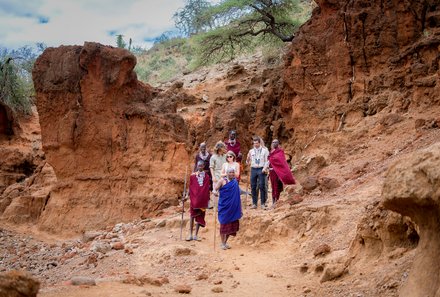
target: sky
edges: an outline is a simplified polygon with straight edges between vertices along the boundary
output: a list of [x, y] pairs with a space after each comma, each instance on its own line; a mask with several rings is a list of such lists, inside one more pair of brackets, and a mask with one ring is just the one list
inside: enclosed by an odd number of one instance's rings
[[148, 48], [152, 45], [154, 38], [159, 36], [166, 31], [175, 30], [172, 16], [180, 8], [184, 6], [184, 0], [0, 0], [0, 47], [16, 48], [26, 45], [33, 45], [38, 42], [44, 43], [48, 46], [73, 45], [81, 45], [86, 41], [93, 41], [108, 45], [116, 45], [116, 35], [123, 34], [126, 43], [132, 37], [133, 45]]

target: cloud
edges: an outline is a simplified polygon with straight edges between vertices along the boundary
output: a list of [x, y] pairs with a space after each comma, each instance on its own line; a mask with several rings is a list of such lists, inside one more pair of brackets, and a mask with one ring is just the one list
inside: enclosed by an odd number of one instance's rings
[[184, 5], [183, 0], [78, 0], [36, 0], [19, 2], [30, 2], [25, 4], [12, 0], [0, 0], [0, 44], [9, 47], [17, 47], [38, 42], [43, 42], [50, 46], [77, 44], [82, 44], [86, 41], [94, 41], [110, 45], [115, 45], [115, 35], [123, 34], [125, 39], [133, 38], [133, 45], [145, 47], [151, 45], [151, 40], [166, 31], [173, 30], [174, 24], [172, 17], [175, 11]]
[[39, 6], [41, 6], [42, 2], [41, 0], [27, 1], [18, 1], [4, 0], [0, 0], [0, 15], [3, 14], [8, 14], [18, 16], [30, 17], [33, 16], [38, 9]]

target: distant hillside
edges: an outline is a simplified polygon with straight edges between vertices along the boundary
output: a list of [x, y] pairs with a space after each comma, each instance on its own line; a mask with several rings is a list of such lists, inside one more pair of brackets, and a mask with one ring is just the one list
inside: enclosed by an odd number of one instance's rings
[[191, 70], [191, 62], [194, 58], [194, 54], [192, 50], [191, 39], [185, 38], [174, 38], [156, 44], [150, 49], [144, 53], [137, 55], [137, 64], [135, 70], [138, 76], [138, 79], [154, 85], [167, 81], [182, 73], [187, 72]]
[[[139, 80], [146, 82], [154, 86], [169, 81], [178, 76], [192, 71], [197, 68], [203, 63], [211, 64], [213, 61], [199, 61], [197, 55], [199, 48], [197, 42], [198, 35], [193, 35], [185, 39], [184, 37], [164, 38], [159, 42], [155, 43], [153, 47], [146, 51], [142, 51], [136, 54], [137, 60], [137, 64], [135, 69]], [[268, 42], [263, 38], [259, 37], [255, 37], [251, 43], [241, 50], [241, 55], [251, 55], [259, 51], [261, 51], [265, 60], [272, 63], [275, 60], [280, 58], [285, 43], [272, 41]], [[310, 17], [313, 9], [316, 5], [314, 1], [306, 0], [299, 2], [300, 10], [293, 13], [300, 24], [305, 23]]]

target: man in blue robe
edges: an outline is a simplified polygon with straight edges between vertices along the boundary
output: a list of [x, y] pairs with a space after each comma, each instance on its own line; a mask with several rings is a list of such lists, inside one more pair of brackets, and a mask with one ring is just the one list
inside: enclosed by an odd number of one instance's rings
[[214, 189], [214, 194], [219, 195], [218, 208], [218, 217], [220, 224], [221, 249], [225, 250], [230, 248], [227, 242], [230, 236], [235, 236], [239, 229], [239, 220], [242, 216], [240, 193], [239, 185], [235, 177], [235, 169], [230, 167], [227, 171], [227, 177], [224, 178], [218, 181]]

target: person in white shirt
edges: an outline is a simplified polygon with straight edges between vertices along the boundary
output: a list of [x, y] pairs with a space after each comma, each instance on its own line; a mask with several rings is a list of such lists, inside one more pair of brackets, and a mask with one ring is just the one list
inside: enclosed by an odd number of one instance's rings
[[226, 158], [227, 162], [223, 164], [221, 172], [221, 176], [223, 177], [227, 177], [227, 172], [229, 168], [233, 168], [235, 171], [235, 177], [239, 183], [240, 179], [240, 165], [237, 161], [236, 163], [236, 156], [234, 152], [232, 151], [228, 151], [226, 154]]
[[256, 210], [258, 201], [257, 184], [260, 192], [261, 208], [264, 209], [266, 208], [267, 193], [266, 188], [266, 174], [265, 170], [268, 165], [268, 158], [269, 152], [267, 148], [262, 145], [262, 141], [260, 137], [253, 137], [253, 148], [249, 152], [246, 160], [246, 164], [250, 165], [251, 169], [250, 178], [251, 186], [252, 200], [253, 204], [251, 208]]

